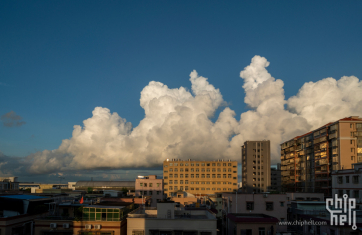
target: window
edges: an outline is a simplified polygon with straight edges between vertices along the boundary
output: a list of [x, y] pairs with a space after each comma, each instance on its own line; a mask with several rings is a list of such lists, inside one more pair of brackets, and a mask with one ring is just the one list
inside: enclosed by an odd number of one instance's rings
[[201, 178], [205, 178], [205, 174], [201, 174]]
[[199, 172], [199, 168], [196, 168], [196, 172]]
[[273, 202], [266, 202], [266, 210], [269, 211], [273, 210]]
[[180, 180], [180, 184], [183, 184], [183, 180]]
[[180, 174], [180, 178], [183, 178], [183, 174]]
[[188, 184], [188, 180], [185, 180], [185, 184]]
[[346, 180], [346, 183], [349, 183], [349, 176], [345, 176]]
[[199, 178], [199, 174], [196, 174], [196, 178]]
[[174, 177], [177, 178], [178, 176], [178, 174], [174, 174]]
[[359, 190], [354, 190], [354, 198], [359, 198]]
[[157, 195], [160, 195], [160, 192], [162, 191], [157, 191]]
[[182, 168], [180, 168], [180, 172], [183, 172], [185, 170]]
[[169, 184], [173, 184], [173, 180], [169, 180]]
[[352, 180], [353, 178], [353, 183], [356, 184], [360, 183], [359, 182], [359, 176], [357, 175], [358, 176], [353, 176], [353, 177]]
[[147, 183], [144, 183], [144, 187], [147, 187]]
[[257, 234], [262, 235], [266, 235], [265, 232], [265, 227], [259, 227], [259, 233]]
[[196, 163], [196, 166], [199, 166], [199, 163]]
[[181, 163], [180, 162], [180, 166], [183, 166], [185, 164]]
[[144, 191], [144, 195], [147, 195], [147, 191]]
[[143, 187], [143, 183], [140, 183], [140, 187]]
[[344, 177], [340, 176], [338, 178], [338, 184], [342, 184], [343, 182], [343, 178]]
[[221, 174], [217, 174], [217, 178], [221, 178]]
[[338, 190], [338, 195], [339, 197], [343, 197], [343, 190]]
[[149, 187], [152, 187], [152, 183], [149, 183]]
[[133, 230], [132, 233], [132, 235], [144, 235], [144, 232], [145, 231], [141, 230], [136, 231], [138, 230]]
[[185, 174], [185, 178], [188, 178], [188, 174]]
[[226, 168], [223, 168], [223, 172], [226, 172]]
[[205, 163], [201, 163], [201, 166], [205, 166]]
[[149, 191], [149, 195], [152, 195], [152, 191]]
[[254, 202], [246, 202], [246, 209], [249, 210], [254, 210]]
[[194, 163], [191, 163], [191, 166], [194, 166]]
[[283, 207], [284, 207], [284, 202], [280, 202], [280, 206]]
[[212, 174], [212, 178], [216, 178], [216, 175], [214, 174]]
[[194, 172], [194, 168], [191, 168], [191, 172]]
[[210, 174], [208, 174], [207, 173], [206, 178], [210, 178]]
[[178, 166], [178, 163], [175, 163], [174, 166]]
[[173, 166], [173, 163], [170, 163], [169, 166]]
[[213, 167], [212, 172], [216, 172], [216, 169], [214, 168]]
[[170, 167], [169, 172], [173, 172], [173, 168], [171, 168]]
[[174, 180], [174, 184], [178, 184], [178, 181], [176, 180]]
[[230, 168], [229, 167], [228, 172], [232, 172], [232, 169]]
[[223, 178], [226, 178], [226, 174], [223, 174]]
[[185, 190], [188, 190], [188, 186], [185, 186]]
[[178, 172], [178, 169], [176, 168], [175, 167], [174, 172]]

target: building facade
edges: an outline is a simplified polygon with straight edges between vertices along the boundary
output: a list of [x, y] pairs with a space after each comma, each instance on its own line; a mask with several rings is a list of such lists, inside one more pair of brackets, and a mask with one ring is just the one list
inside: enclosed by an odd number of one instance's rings
[[163, 188], [163, 179], [157, 179], [156, 175], [145, 176], [140, 176], [136, 179], [135, 186], [135, 196], [151, 196], [151, 206], [155, 207], [156, 206], [158, 201], [163, 200], [164, 195]]
[[361, 210], [362, 208], [362, 163], [355, 163], [357, 164], [353, 164], [354, 169], [342, 170], [332, 172], [332, 195], [338, 194], [339, 197], [341, 197], [345, 194], [347, 194], [349, 198], [356, 198], [356, 202], [359, 206]]
[[246, 141], [242, 147], [242, 191], [246, 193], [252, 193], [267, 192], [271, 184], [270, 175], [271, 177], [270, 158], [270, 141], [264, 141]]
[[176, 195], [179, 190], [187, 192], [196, 195], [196, 196], [201, 195], [213, 194], [222, 191], [231, 192], [237, 189], [238, 186], [237, 161], [226, 161], [222, 160], [212, 161], [200, 161], [171, 159], [163, 162], [164, 191], [167, 196], [172, 197]]
[[281, 144], [281, 156], [282, 186], [283, 190], [290, 192], [322, 192], [327, 196], [331, 196], [332, 188], [331, 172], [335, 170], [351, 169], [353, 163], [362, 162], [362, 119], [357, 116], [350, 117], [341, 119], [337, 121], [329, 123], [315, 130], [294, 138]]
[[280, 192], [282, 191], [281, 186], [281, 166], [279, 162], [276, 167], [276, 168], [271, 167], [271, 185], [269, 189], [269, 191], [275, 191]]
[[217, 220], [215, 214], [214, 214], [208, 210], [188, 210], [184, 208], [175, 207], [176, 203], [169, 201], [157, 203], [157, 208], [140, 208], [128, 214], [127, 221], [127, 235], [180, 235], [184, 234], [191, 235], [217, 235]]

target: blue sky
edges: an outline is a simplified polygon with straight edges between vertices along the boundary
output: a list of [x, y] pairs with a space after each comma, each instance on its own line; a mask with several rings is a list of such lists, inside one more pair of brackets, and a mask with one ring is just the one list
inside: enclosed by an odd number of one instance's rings
[[0, 151], [7, 156], [24, 157], [37, 151], [57, 149], [63, 139], [71, 138], [74, 125], [82, 125], [82, 121], [90, 117], [95, 106], [107, 107], [136, 126], [144, 116], [144, 111], [139, 104], [140, 92], [151, 80], [160, 81], [171, 88], [186, 87], [190, 90], [189, 73], [195, 69], [221, 92], [225, 100], [238, 116], [249, 109], [244, 102], [243, 82], [239, 75], [240, 71], [249, 64], [254, 54], [266, 57], [271, 63], [268, 70], [274, 78], [283, 79], [286, 98], [295, 95], [304, 83], [328, 77], [340, 78], [345, 75], [362, 78], [362, 36], [361, 1], [178, 1], [0, 1], [0, 85], [0, 116], [13, 110], [27, 124], [12, 127], [0, 126]]

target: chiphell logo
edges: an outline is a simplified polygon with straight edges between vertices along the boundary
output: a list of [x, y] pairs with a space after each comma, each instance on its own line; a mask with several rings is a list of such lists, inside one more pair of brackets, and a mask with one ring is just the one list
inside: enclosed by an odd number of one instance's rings
[[348, 198], [348, 195], [346, 194], [343, 195], [343, 199], [338, 197], [337, 193], [336, 195], [335, 193], [335, 198], [330, 198], [326, 199], [326, 208], [330, 213], [330, 225], [345, 225], [346, 222], [348, 222], [348, 225], [352, 225], [352, 229], [355, 230], [357, 229], [356, 222], [356, 211], [351, 210], [356, 208], [356, 199], [354, 198]]

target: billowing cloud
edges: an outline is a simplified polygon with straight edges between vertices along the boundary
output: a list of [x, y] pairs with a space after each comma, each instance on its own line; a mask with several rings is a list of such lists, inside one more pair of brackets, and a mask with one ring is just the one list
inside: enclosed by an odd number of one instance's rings
[[21, 121], [23, 118], [15, 113], [14, 111], [11, 111], [1, 116], [0, 119], [3, 123], [4, 126], [9, 127], [18, 127], [23, 125], [27, 123], [23, 121]]
[[[91, 117], [83, 122], [83, 126], [75, 125], [71, 139], [64, 139], [59, 148], [35, 153], [26, 158], [25, 163], [30, 165], [29, 172], [40, 174], [73, 170], [81, 170], [119, 168], [150, 167], [162, 164], [162, 161], [168, 158], [195, 159], [227, 159], [240, 160], [240, 146], [247, 140], [260, 140], [267, 139], [271, 140], [272, 162], [276, 163], [279, 159], [279, 143], [331, 121], [351, 115], [362, 115], [362, 82], [355, 77], [343, 77], [339, 80], [327, 78], [314, 83], [310, 82], [303, 85], [297, 95], [285, 100], [283, 85], [283, 80], [273, 78], [267, 70], [269, 63], [265, 58], [256, 55], [249, 65], [241, 71], [240, 76], [244, 81], [243, 88], [246, 94], [244, 102], [249, 106], [250, 110], [241, 114], [239, 118], [235, 118], [235, 112], [226, 106], [220, 91], [208, 82], [207, 78], [200, 76], [194, 71], [190, 73], [191, 91], [183, 87], [171, 89], [161, 82], [152, 81], [141, 91], [140, 106], [145, 110], [145, 116], [138, 126], [134, 127], [122, 117], [106, 108], [98, 107], [94, 109]], [[218, 109], [222, 109], [215, 122], [210, 121]]]

